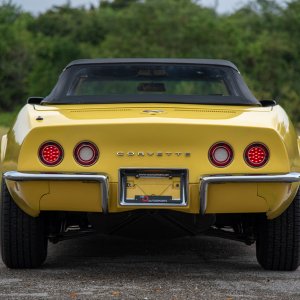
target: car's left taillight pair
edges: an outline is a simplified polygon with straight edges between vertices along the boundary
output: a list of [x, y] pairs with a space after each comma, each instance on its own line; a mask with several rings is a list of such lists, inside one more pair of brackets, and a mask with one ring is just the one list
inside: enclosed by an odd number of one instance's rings
[[[73, 151], [73, 156], [75, 160], [79, 165], [84, 166], [90, 166], [96, 163], [99, 157], [99, 151], [96, 145], [89, 141], [82, 141], [76, 145]], [[47, 141], [40, 146], [38, 153], [39, 158], [42, 163], [48, 166], [55, 166], [59, 165], [62, 161], [64, 157], [64, 152], [63, 148], [59, 143], [52, 141]]]

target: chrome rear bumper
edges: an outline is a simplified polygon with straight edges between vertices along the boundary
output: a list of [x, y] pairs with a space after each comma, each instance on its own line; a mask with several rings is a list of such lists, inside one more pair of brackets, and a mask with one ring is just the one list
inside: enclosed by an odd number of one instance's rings
[[300, 182], [300, 173], [287, 173], [289, 174], [269, 175], [215, 175], [202, 177], [200, 180], [200, 214], [205, 214], [207, 206], [207, 200], [208, 188], [209, 184], [218, 183], [242, 183], [276, 182], [290, 183], [295, 182]]
[[101, 185], [102, 197], [102, 209], [103, 213], [108, 213], [109, 186], [108, 181], [108, 176], [101, 174], [61, 174], [51, 173], [47, 174], [43, 173], [25, 173], [13, 171], [4, 173], [3, 177], [7, 180], [18, 181], [48, 181], [46, 180], [53, 181], [92, 181], [97, 182]]
[[[12, 171], [4, 173], [4, 177], [6, 180], [19, 181], [80, 181], [98, 182], [101, 186], [102, 196], [102, 209], [103, 213], [108, 213], [109, 187], [108, 176], [104, 174], [93, 174], [89, 173], [81, 174], [61, 174], [51, 173], [47, 174], [43, 173], [26, 173]], [[209, 184], [224, 183], [235, 183], [272, 182], [281, 182], [285, 183], [300, 182], [300, 173], [287, 173], [289, 174], [269, 175], [214, 175], [201, 177], [199, 186], [200, 200], [200, 213], [205, 215], [207, 204], [208, 188]]]

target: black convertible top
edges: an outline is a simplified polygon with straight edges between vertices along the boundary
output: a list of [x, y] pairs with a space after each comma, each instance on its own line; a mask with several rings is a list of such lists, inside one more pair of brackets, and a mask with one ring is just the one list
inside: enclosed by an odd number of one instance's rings
[[95, 103], [99, 104], [110, 103], [178, 103], [201, 104], [232, 105], [252, 105], [257, 106], [261, 105], [252, 94], [244, 82], [236, 66], [231, 62], [226, 60], [212, 59], [136, 58], [110, 58], [106, 59], [81, 59], [70, 62], [65, 68], [52, 92], [43, 100], [41, 104], [90, 104]]
[[226, 60], [214, 59], [176, 59], [156, 58], [110, 58], [106, 59], [83, 59], [75, 60], [69, 63], [66, 67], [66, 69], [71, 66], [78, 65], [101, 64], [111, 64], [134, 63], [144, 63], [148, 64], [155, 63], [162, 64], [160, 63], [173, 64], [193, 64], [221, 66], [225, 66], [230, 67], [238, 71], [237, 67], [231, 62]]

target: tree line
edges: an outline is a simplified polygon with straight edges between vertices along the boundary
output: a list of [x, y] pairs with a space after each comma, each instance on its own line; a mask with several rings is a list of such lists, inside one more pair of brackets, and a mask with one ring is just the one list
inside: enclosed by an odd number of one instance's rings
[[28, 96], [46, 96], [51, 90], [64, 66], [72, 60], [80, 58], [132, 57], [197, 58], [215, 58], [231, 60], [238, 66], [248, 85], [258, 99], [277, 99], [294, 121], [300, 122], [300, 0], [293, 0], [283, 7], [270, 0], [253, 0], [231, 14], [219, 14], [212, 8], [203, 7], [200, 0], [101, 0], [98, 6], [73, 8], [67, 3], [62, 6], [55, 6], [43, 13], [36, 16], [24, 11], [11, 1], [0, 1], [0, 112], [15, 110], [23, 104]]

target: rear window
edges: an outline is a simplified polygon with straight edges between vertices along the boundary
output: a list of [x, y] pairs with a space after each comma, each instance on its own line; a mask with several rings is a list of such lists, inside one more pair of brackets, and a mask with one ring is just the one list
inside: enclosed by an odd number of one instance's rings
[[97, 64], [82, 64], [69, 66], [61, 75], [57, 84], [49, 96], [44, 99], [42, 103], [68, 104], [107, 103], [170, 103], [213, 104], [259, 105], [258, 102], [247, 88], [240, 75], [235, 69], [225, 66], [198, 64], [144, 63], [102, 63]]
[[70, 86], [67, 92], [67, 96], [127, 95], [142, 94], [192, 95], [206, 96], [213, 95], [225, 96], [237, 94], [232, 84], [229, 74], [224, 69], [215, 67], [194, 66], [176, 65], [123, 65], [119, 66], [103, 66], [82, 68], [75, 72]]

